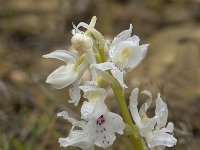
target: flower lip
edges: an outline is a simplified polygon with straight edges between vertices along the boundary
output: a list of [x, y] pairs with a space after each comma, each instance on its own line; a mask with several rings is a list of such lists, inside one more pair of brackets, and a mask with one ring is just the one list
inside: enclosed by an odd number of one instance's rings
[[61, 89], [69, 85], [74, 82], [77, 78], [78, 74], [78, 72], [73, 71], [74, 64], [70, 64], [66, 66], [64, 65], [61, 66], [52, 72], [47, 78], [46, 83], [48, 83], [52, 84], [55, 88], [60, 89]]

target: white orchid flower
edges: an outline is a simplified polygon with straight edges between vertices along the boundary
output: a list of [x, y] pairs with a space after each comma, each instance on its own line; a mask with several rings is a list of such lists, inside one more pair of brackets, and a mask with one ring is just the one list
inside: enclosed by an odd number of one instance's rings
[[58, 89], [61, 89], [71, 84], [77, 79], [78, 75], [78, 71], [74, 69], [76, 60], [75, 56], [69, 52], [64, 50], [57, 50], [45, 55], [43, 55], [43, 58], [55, 58], [65, 62], [67, 64], [61, 66], [51, 73], [47, 78], [46, 83], [52, 84], [52, 86]]
[[[115, 133], [123, 134], [123, 131], [125, 127], [123, 120], [120, 116], [107, 110], [104, 114], [100, 115], [98, 118], [92, 118], [86, 121], [78, 121], [68, 116], [68, 113], [65, 111], [61, 112], [56, 116], [61, 116], [65, 119], [69, 121], [73, 126], [67, 138], [59, 138], [59, 142], [61, 146], [65, 147], [72, 146], [76, 146], [81, 148], [82, 149], [86, 150], [93, 149], [94, 145], [104, 148], [111, 146], [116, 138]], [[80, 128], [78, 129], [74, 128], [76, 127]]]
[[97, 85], [87, 84], [87, 83], [84, 85], [79, 87], [84, 93], [83, 97], [87, 99], [89, 101], [84, 101], [82, 106], [81, 109], [81, 113], [82, 119], [88, 120], [92, 118], [97, 118], [101, 115], [105, 113], [107, 111], [107, 107], [104, 101], [106, 97], [107, 93], [107, 91], [103, 88], [99, 88], [95, 86]]
[[[57, 114], [58, 117], [62, 117], [67, 120], [73, 125], [71, 130], [67, 138], [59, 138], [58, 142], [60, 143], [60, 146], [66, 147], [70, 146], [74, 146], [79, 147], [84, 150], [88, 150], [93, 149], [94, 144], [94, 140], [92, 136], [88, 134], [87, 133], [87, 126], [85, 121], [79, 121], [73, 118], [69, 117], [67, 112], [65, 111], [64, 111]], [[76, 127], [80, 128], [81, 130], [76, 129]]]
[[78, 88], [79, 86], [79, 79], [80, 79], [87, 68], [89, 64], [88, 63], [88, 62], [83, 60], [83, 62], [78, 66], [76, 66], [76, 61], [77, 61], [75, 56], [69, 52], [64, 50], [57, 50], [45, 55], [43, 55], [43, 58], [53, 58], [61, 60], [65, 62], [66, 64], [61, 66], [51, 73], [47, 78], [46, 83], [48, 83], [50, 84], [57, 89], [61, 89], [72, 84], [72, 87], [69, 94], [70, 95], [70, 99], [69, 101], [70, 103], [74, 103], [75, 106], [77, 106], [79, 101], [80, 101], [80, 89]]
[[[88, 121], [88, 125], [92, 128], [95, 129], [96, 137], [95, 144], [100, 147], [104, 148], [110, 146], [114, 141], [116, 137], [115, 136], [115, 132], [120, 133], [118, 134], [123, 134], [123, 129], [125, 128], [125, 124], [123, 123], [123, 119], [118, 115], [109, 111], [104, 101], [107, 95], [107, 91], [106, 90], [102, 88], [98, 88], [96, 83], [94, 82], [88, 82], [84, 85], [79, 87], [84, 93], [83, 97], [87, 99], [89, 101], [84, 101], [84, 102], [81, 108], [81, 118], [87, 121]], [[114, 126], [111, 124], [115, 124]]]
[[116, 36], [112, 42], [110, 46], [109, 52], [111, 60], [116, 66], [122, 70], [132, 70], [141, 63], [141, 61], [145, 58], [146, 54], [149, 44], [139, 45], [140, 40], [138, 36], [134, 35], [131, 38], [132, 30], [132, 24], [130, 24], [130, 28], [127, 30], [123, 31]]
[[162, 150], [165, 146], [170, 147], [174, 146], [176, 144], [177, 140], [173, 135], [173, 130], [174, 126], [172, 122], [167, 123], [168, 111], [166, 103], [165, 104], [162, 100], [159, 93], [156, 101], [156, 105], [155, 116], [152, 118], [148, 118], [146, 112], [150, 105], [152, 101], [152, 96], [150, 92], [148, 91], [141, 92], [145, 94], [150, 97], [147, 99], [146, 103], [143, 104], [138, 113], [138, 107], [137, 109], [138, 101], [137, 102], [139, 90], [140, 89], [136, 88], [132, 91], [130, 98], [130, 108], [132, 116], [134, 120], [140, 131], [140, 135], [145, 138], [147, 144], [150, 149], [158, 149]]
[[111, 71], [113, 75], [118, 81], [123, 88], [127, 88], [127, 87], [123, 80], [124, 72], [132, 70], [141, 63], [141, 61], [145, 58], [147, 50], [149, 44], [139, 45], [140, 40], [138, 36], [135, 35], [131, 37], [132, 30], [132, 26], [131, 24], [129, 29], [122, 32], [117, 35], [112, 42], [109, 49], [110, 62], [100, 63], [102, 64], [93, 65], [93, 67], [102, 71], [111, 70]]

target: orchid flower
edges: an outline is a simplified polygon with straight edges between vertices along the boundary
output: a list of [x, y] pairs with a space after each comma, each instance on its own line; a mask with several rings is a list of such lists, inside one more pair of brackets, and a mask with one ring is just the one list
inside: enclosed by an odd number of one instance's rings
[[[94, 141], [93, 137], [89, 134], [88, 133], [89, 131], [87, 129], [87, 123], [84, 121], [79, 121], [75, 119], [68, 116], [68, 112], [64, 111], [57, 114], [58, 117], [62, 117], [67, 120], [73, 125], [71, 130], [67, 138], [59, 138], [58, 142], [60, 143], [60, 146], [66, 147], [70, 146], [74, 146], [82, 148], [83, 150], [87, 150], [92, 149], [94, 145]], [[80, 128], [81, 130], [76, 129], [76, 127]]]
[[122, 70], [132, 70], [141, 63], [141, 61], [145, 58], [146, 54], [149, 44], [139, 45], [140, 40], [138, 36], [134, 35], [131, 38], [132, 28], [132, 24], [130, 24], [130, 28], [127, 30], [123, 31], [116, 36], [112, 42], [110, 46], [109, 53], [111, 60], [116, 66]]
[[45, 55], [43, 55], [43, 58], [55, 58], [65, 62], [67, 64], [61, 66], [51, 73], [47, 78], [46, 83], [52, 84], [54, 88], [61, 89], [73, 83], [77, 79], [78, 75], [78, 70], [76, 69], [75, 68], [76, 57], [74, 55], [67, 51], [63, 50], [57, 50]]
[[[106, 111], [106, 112], [98, 117], [89, 119], [87, 121], [83, 120], [82, 121], [78, 121], [73, 118], [69, 117], [67, 112], [65, 111], [61, 112], [56, 116], [61, 116], [65, 119], [69, 121], [73, 126], [67, 138], [59, 138], [59, 142], [61, 146], [65, 147], [72, 146], [76, 146], [86, 150], [87, 149], [93, 149], [94, 145], [104, 148], [111, 146], [116, 138], [115, 133], [123, 134], [123, 131], [125, 127], [123, 120], [120, 116], [107, 110]], [[79, 126], [79, 129], [74, 128]]]
[[175, 137], [173, 135], [173, 130], [174, 126], [172, 122], [167, 123], [168, 111], [166, 103], [165, 104], [162, 100], [159, 93], [156, 100], [156, 104], [155, 115], [153, 118], [149, 118], [146, 113], [146, 112], [150, 105], [152, 101], [152, 96], [150, 92], [145, 90], [145, 91], [141, 92], [145, 94], [149, 97], [146, 102], [146, 103], [143, 104], [138, 113], [138, 107], [137, 109], [138, 101], [137, 102], [139, 90], [140, 89], [136, 88], [132, 91], [130, 98], [130, 108], [132, 116], [135, 122], [139, 129], [140, 133], [141, 136], [145, 138], [147, 144], [150, 149], [164, 149], [165, 146], [170, 147], [174, 146], [175, 145], [177, 141]]
[[89, 101], [84, 101], [82, 106], [81, 109], [81, 114], [83, 119], [87, 120], [95, 117], [96, 118], [103, 114], [107, 111], [107, 107], [104, 101], [106, 97], [107, 93], [107, 92], [104, 88], [100, 88], [96, 87], [95, 82], [92, 86], [89, 82], [89, 84], [86, 83], [85, 85], [79, 87], [84, 93], [83, 97], [87, 99]]
[[84, 61], [79, 65], [76, 64], [77, 61], [75, 56], [69, 52], [64, 50], [57, 50], [50, 53], [42, 56], [45, 58], [55, 58], [65, 62], [66, 64], [61, 66], [52, 72], [47, 78], [46, 83], [48, 83], [50, 84], [57, 89], [61, 89], [72, 84], [72, 88], [70, 90], [70, 98], [69, 102], [74, 104], [76, 106], [80, 100], [80, 89], [78, 88], [79, 84], [79, 80], [82, 76], [88, 66], [88, 62]]
[[148, 46], [148, 44], [140, 45], [139, 44], [140, 40], [138, 36], [135, 35], [131, 37], [132, 29], [132, 25], [129, 26], [131, 27], [127, 30], [123, 31], [116, 36], [112, 42], [109, 49], [110, 62], [108, 62], [97, 64], [92, 65], [92, 67], [102, 71], [111, 70], [112, 73], [119, 83], [123, 88], [127, 88], [126, 83], [125, 85], [123, 78], [125, 70], [126, 71], [130, 71], [132, 70], [141, 63], [141, 61], [145, 58]]

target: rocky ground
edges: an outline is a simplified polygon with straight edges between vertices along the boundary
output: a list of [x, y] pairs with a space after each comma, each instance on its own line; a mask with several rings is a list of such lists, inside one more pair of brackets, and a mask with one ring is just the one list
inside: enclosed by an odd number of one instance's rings
[[[69, 49], [71, 35], [72, 23], [76, 24], [81, 21], [88, 22], [93, 15], [98, 16], [97, 27], [108, 39], [123, 30], [129, 27], [129, 23], [133, 23], [134, 29], [134, 33], [140, 36], [142, 40], [141, 43], [150, 43], [149, 51], [146, 58], [143, 63], [127, 76], [127, 82], [130, 87], [126, 94], [130, 94], [131, 89], [137, 86], [142, 90], [146, 89], [152, 91], [156, 98], [156, 93], [160, 91], [168, 105], [169, 109], [169, 120], [175, 122], [175, 135], [178, 139], [177, 146], [171, 149], [180, 150], [198, 150], [200, 146], [200, 57], [200, 0], [153, 0], [145, 1], [117, 0], [113, 1], [103, 0], [39, 0], [0, 0], [0, 149], [5, 150], [9, 150], [13, 149], [20, 150], [45, 149], [52, 150], [59, 149], [59, 145], [57, 142], [58, 137], [63, 137], [67, 135], [70, 125], [61, 119], [57, 119], [56, 113], [63, 110], [68, 110], [73, 116], [78, 117], [77, 109], [67, 103], [67, 89], [60, 90], [56, 90], [44, 83], [45, 79], [49, 73], [57, 67], [61, 63], [51, 60], [45, 60], [41, 58], [42, 55], [55, 49]], [[125, 137], [116, 141], [112, 149], [118, 149], [120, 150], [131, 149]], [[111, 101], [115, 106], [109, 109], [116, 111], [115, 102]], [[154, 110], [154, 104], [150, 110]]]

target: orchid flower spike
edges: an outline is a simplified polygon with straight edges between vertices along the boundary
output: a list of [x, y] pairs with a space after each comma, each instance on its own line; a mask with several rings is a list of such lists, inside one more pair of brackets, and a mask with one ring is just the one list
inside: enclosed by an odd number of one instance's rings
[[150, 149], [158, 149], [163, 150], [165, 146], [170, 147], [176, 145], [177, 141], [177, 140], [173, 135], [173, 130], [174, 126], [172, 122], [167, 123], [168, 111], [166, 103], [162, 101], [162, 99], [159, 93], [156, 100], [156, 104], [155, 115], [153, 118], [149, 118], [146, 113], [146, 112], [150, 105], [152, 101], [152, 96], [150, 92], [145, 90], [145, 91], [141, 92], [145, 94], [149, 97], [146, 102], [146, 103], [143, 104], [138, 113], [138, 107], [137, 109], [138, 101], [137, 102], [139, 90], [140, 89], [136, 88], [132, 91], [130, 98], [130, 108], [133, 119], [138, 127], [140, 132], [140, 135], [145, 138], [147, 144]]

